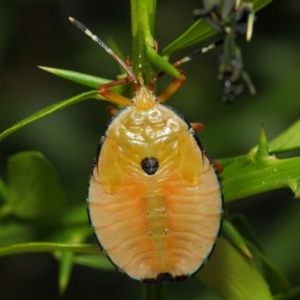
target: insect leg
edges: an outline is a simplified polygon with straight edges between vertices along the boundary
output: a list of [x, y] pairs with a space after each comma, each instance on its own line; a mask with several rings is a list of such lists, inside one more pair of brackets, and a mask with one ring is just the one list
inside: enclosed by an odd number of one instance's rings
[[[178, 90], [181, 85], [185, 82], [186, 78], [184, 71], [180, 70], [179, 70], [182, 77], [181, 79], [179, 78], [175, 78], [169, 85], [159, 96], [157, 102], [160, 103], [164, 102]], [[155, 81], [160, 77], [163, 75], [161, 71], [151, 82], [150, 85], [155, 79]]]
[[219, 174], [223, 172], [223, 167], [220, 163], [215, 160], [212, 160], [213, 165], [217, 173]]
[[106, 112], [111, 116], [113, 116], [118, 113], [119, 109], [117, 109], [117, 108], [113, 106], [110, 106], [106, 108]]
[[194, 122], [190, 123], [190, 124], [192, 128], [195, 132], [199, 132], [203, 130], [204, 126], [202, 123], [198, 122]]
[[109, 89], [109, 88], [120, 85], [126, 84], [130, 82], [131, 81], [129, 77], [128, 77], [107, 83], [104, 84], [100, 86], [98, 91], [100, 95], [104, 97], [114, 104], [123, 106], [130, 105], [131, 103], [130, 99], [121, 95], [110, 90]]

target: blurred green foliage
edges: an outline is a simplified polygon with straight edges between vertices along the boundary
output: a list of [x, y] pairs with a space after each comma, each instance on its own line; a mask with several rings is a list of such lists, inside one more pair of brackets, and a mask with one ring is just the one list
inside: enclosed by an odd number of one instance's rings
[[[3, 299], [19, 299], [25, 292], [29, 299], [58, 299], [57, 274], [60, 274], [60, 292], [65, 291], [64, 299], [108, 299], [140, 299], [140, 284], [132, 281], [117, 272], [97, 271], [83, 266], [92, 266], [105, 270], [110, 268], [106, 261], [89, 255], [76, 258], [64, 250], [65, 245], [56, 243], [74, 243], [83, 247], [82, 252], [97, 253], [97, 248], [84, 248], [83, 240], [91, 234], [85, 213], [82, 209], [85, 197], [86, 183], [98, 141], [109, 118], [105, 113], [106, 102], [89, 100], [55, 113], [17, 132], [1, 142], [0, 171], [0, 196], [3, 206], [0, 239], [1, 246], [36, 241], [50, 241], [59, 246], [52, 251], [60, 262], [60, 270], [51, 256], [44, 254], [37, 255], [26, 254], [0, 258], [0, 286]], [[85, 38], [68, 23], [67, 17], [71, 15], [86, 24], [100, 37], [114, 47], [115, 42], [125, 55], [131, 53], [130, 7], [127, 1], [60, 1], [50, 0], [41, 2], [36, 0], [18, 1], [1, 0], [0, 17], [1, 107], [1, 131], [41, 109], [85, 91], [85, 88], [49, 75], [36, 68], [37, 64], [63, 69], [68, 69], [111, 79], [120, 73], [118, 67], [107, 54]], [[222, 88], [216, 78], [218, 65], [217, 56], [213, 51], [183, 67], [187, 74], [187, 82], [168, 102], [190, 120], [203, 122], [206, 128], [199, 136], [212, 158], [232, 157], [247, 153], [254, 145], [258, 144], [260, 127], [262, 122], [270, 141], [299, 119], [299, 94], [297, 87], [300, 77], [298, 51], [300, 42], [298, 37], [300, 4], [296, 1], [289, 0], [284, 2], [274, 2], [257, 13], [252, 43], [246, 44], [243, 37], [237, 37], [243, 51], [244, 63], [257, 89], [256, 97], [243, 95], [232, 105], [226, 106], [220, 101]], [[243, 237], [247, 248], [261, 259], [260, 263], [267, 265], [264, 276], [278, 276], [270, 282], [284, 282], [282, 271], [286, 274], [292, 286], [299, 285], [300, 241], [298, 234], [300, 227], [299, 204], [288, 189], [260, 194], [230, 205], [231, 221], [239, 230], [233, 235]], [[30, 183], [30, 174], [22, 174], [26, 163], [19, 154], [12, 157], [7, 167], [7, 159], [10, 155], [27, 150], [41, 151], [48, 160], [31, 151], [31, 163], [48, 168], [47, 177], [57, 187], [42, 198], [56, 192], [56, 202], [44, 212], [42, 220], [34, 212], [22, 208], [22, 194], [27, 192], [18, 188], [19, 195], [8, 196], [5, 183], [13, 181], [18, 185], [18, 176], [25, 176]], [[155, 36], [159, 44], [159, 48], [163, 48], [193, 24], [192, 10], [199, 7], [199, 1], [168, 0], [157, 4]], [[243, 255], [222, 238], [224, 250], [212, 256], [212, 260], [198, 275], [211, 289], [213, 280], [206, 281], [214, 265], [219, 266], [220, 271], [246, 263]], [[197, 279], [193, 278], [177, 285], [168, 285], [168, 299], [217, 299], [215, 295], [201, 285]], [[233, 216], [234, 212], [244, 213], [257, 234], [250, 236], [245, 224]], [[21, 198], [16, 211], [12, 211], [7, 200]], [[61, 205], [65, 207], [49, 219], [47, 214]], [[35, 190], [35, 196], [30, 198], [34, 202], [47, 187]], [[173, 57], [173, 61], [191, 52], [186, 49]], [[237, 251], [231, 258], [227, 260], [221, 255]], [[60, 186], [58, 179], [66, 190], [65, 203]], [[241, 273], [233, 273], [231, 280], [241, 279]], [[51, 161], [58, 173], [59, 180], [47, 161]], [[163, 89], [168, 79], [161, 79], [159, 90]], [[279, 158], [299, 155], [297, 150]], [[271, 150], [283, 145], [274, 140]], [[16, 162], [21, 171], [15, 174], [18, 168], [8, 169]], [[258, 276], [249, 269], [249, 276]], [[28, 217], [33, 218], [34, 222], [28, 223]], [[272, 290], [275, 294], [279, 291], [273, 286]], [[220, 280], [226, 277], [220, 272]], [[17, 249], [14, 253], [25, 252]], [[65, 289], [71, 275], [69, 286]], [[283, 283], [284, 290], [289, 287]], [[236, 245], [240, 249], [246, 246]]]

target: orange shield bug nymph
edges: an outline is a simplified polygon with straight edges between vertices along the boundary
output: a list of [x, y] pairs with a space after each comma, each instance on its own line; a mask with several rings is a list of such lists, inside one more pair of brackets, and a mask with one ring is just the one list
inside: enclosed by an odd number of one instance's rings
[[[90, 178], [87, 200], [88, 212], [91, 224], [102, 249], [117, 268], [134, 279], [148, 283], [155, 283], [163, 280], [172, 281], [181, 281], [197, 272], [208, 259], [214, 247], [219, 234], [223, 209], [222, 195], [217, 175], [212, 163], [190, 124], [185, 118], [170, 108], [162, 105], [179, 87], [186, 80], [183, 71], [181, 79], [175, 79], [160, 96], [156, 97], [153, 92], [155, 82], [164, 73], [159, 73], [146, 87], [140, 75], [136, 78], [130, 66], [123, 61], [97, 37], [90, 32], [86, 27], [70, 17], [72, 22], [106, 50], [126, 71], [128, 77], [100, 86], [99, 93], [112, 103], [125, 106], [112, 119], [100, 141]], [[132, 82], [135, 91], [131, 100], [108, 89], [114, 86]], [[195, 56], [195, 53], [174, 64], [175, 68]]]

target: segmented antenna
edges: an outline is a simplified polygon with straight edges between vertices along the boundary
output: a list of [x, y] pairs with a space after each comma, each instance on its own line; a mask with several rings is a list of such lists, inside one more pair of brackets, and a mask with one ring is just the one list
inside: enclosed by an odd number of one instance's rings
[[[205, 53], [214, 48], [223, 44], [225, 40], [223, 39], [220, 40], [215, 42], [207, 46], [197, 50], [193, 52], [187, 56], [173, 63], [173, 66], [176, 67], [176, 68], [185, 63], [200, 55]], [[157, 80], [165, 74], [165, 72], [163, 71], [161, 71], [152, 79], [149, 85], [149, 87], [152, 91], [154, 88], [154, 86]]]
[[173, 62], [173, 66], [178, 67], [184, 63], [185, 63], [196, 57], [209, 51], [213, 49], [218, 46], [222, 45], [223, 44], [225, 40], [223, 39], [220, 40], [211, 44], [207, 46], [197, 50], [193, 52], [187, 56], [174, 63]]
[[133, 81], [137, 81], [135, 76], [131, 68], [112, 51], [100, 38], [95, 35], [84, 25], [75, 19], [71, 17], [69, 17], [69, 19], [71, 22], [73, 24], [87, 35], [94, 41], [99, 45], [110, 55], [120, 64], [127, 73], [128, 75], [132, 80]]

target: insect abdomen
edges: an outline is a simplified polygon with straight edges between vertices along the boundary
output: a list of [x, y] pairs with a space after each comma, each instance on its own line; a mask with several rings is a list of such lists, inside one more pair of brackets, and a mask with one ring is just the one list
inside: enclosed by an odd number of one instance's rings
[[[204, 264], [212, 250], [219, 232], [222, 209], [222, 198], [217, 177], [211, 163], [188, 130], [186, 124], [171, 111], [166, 110], [165, 125], [155, 124], [148, 131], [149, 121], [144, 121], [138, 126], [133, 126], [129, 121], [131, 115], [124, 115], [124, 123], [118, 119], [118, 131], [113, 130], [114, 122], [107, 133], [107, 138], [103, 143], [99, 158], [94, 168], [91, 178], [88, 201], [91, 221], [100, 244], [117, 267], [135, 279], [147, 282], [157, 282], [162, 280], [177, 281], [182, 280], [192, 275]], [[157, 128], [157, 137], [153, 136], [153, 128]], [[127, 139], [121, 141], [124, 135]], [[129, 140], [132, 135], [134, 141]], [[168, 122], [171, 116], [172, 123]], [[120, 132], [115, 137], [115, 132]], [[149, 171], [155, 168], [155, 172]], [[170, 134], [161, 135], [165, 132]]]
[[[159, 277], [174, 281], [191, 275], [199, 269], [206, 260], [214, 245], [219, 230], [221, 209], [220, 202], [220, 193], [214, 172], [206, 157], [204, 157], [206, 166], [200, 184], [194, 187], [187, 186], [184, 180], [175, 171], [170, 174], [168, 181], [160, 185], [143, 184], [137, 185], [132, 183], [132, 177], [126, 176], [118, 192], [112, 195], [107, 194], [100, 182], [96, 168], [91, 182], [89, 206], [95, 232], [103, 248], [118, 268], [137, 280], [156, 281]], [[151, 177], [151, 182], [156, 182], [160, 179]], [[214, 188], [207, 189], [213, 184]], [[99, 202], [93, 199], [102, 199]], [[170, 274], [163, 276], [159, 274]]]

